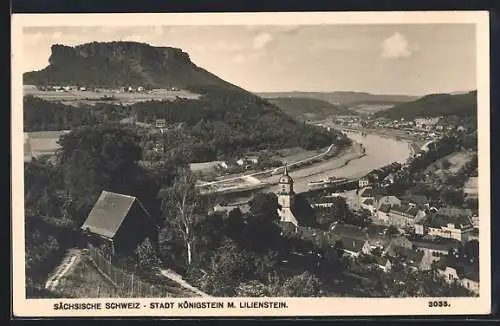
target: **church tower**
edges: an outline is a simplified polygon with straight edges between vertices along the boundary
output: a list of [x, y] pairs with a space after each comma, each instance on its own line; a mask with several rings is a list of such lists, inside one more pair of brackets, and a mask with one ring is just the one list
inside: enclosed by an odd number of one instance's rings
[[279, 180], [277, 196], [278, 198], [278, 203], [280, 207], [278, 210], [278, 214], [281, 222], [287, 222], [292, 223], [296, 227], [298, 226], [298, 222], [293, 212], [295, 204], [295, 195], [293, 187], [294, 180], [289, 176], [287, 166], [285, 164], [283, 174]]

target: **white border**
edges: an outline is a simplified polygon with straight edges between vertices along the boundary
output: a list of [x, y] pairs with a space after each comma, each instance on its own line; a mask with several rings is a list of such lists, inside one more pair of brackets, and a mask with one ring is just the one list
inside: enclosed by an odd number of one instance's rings
[[[334, 12], [284, 13], [200, 13], [178, 14], [13, 14], [12, 19], [12, 121], [12, 219], [13, 277], [13, 314], [18, 317], [67, 316], [256, 316], [295, 316], [420, 315], [489, 314], [491, 307], [491, 279], [490, 200], [489, 107], [489, 17], [487, 11], [430, 12]], [[95, 311], [53, 310], [53, 304], [61, 302], [131, 302], [138, 301], [144, 304], [155, 301], [166, 301], [181, 302], [186, 301], [181, 299], [158, 300], [150, 299], [77, 299], [71, 300], [25, 299], [23, 172], [22, 59], [22, 28], [30, 26], [142, 26], [165, 25], [301, 25], [336, 24], [352, 25], [358, 24], [404, 24], [467, 23], [476, 24], [477, 62], [479, 168], [480, 246], [480, 296], [476, 298], [445, 298], [452, 307], [442, 308], [428, 308], [429, 298], [376, 299], [368, 298], [282, 298], [288, 305], [288, 309], [189, 309], [151, 310], [146, 308], [139, 310], [105, 310]], [[209, 300], [198, 298], [189, 301], [235, 302], [254, 301], [270, 301], [270, 299], [218, 298]], [[283, 301], [273, 297], [272, 301]]]

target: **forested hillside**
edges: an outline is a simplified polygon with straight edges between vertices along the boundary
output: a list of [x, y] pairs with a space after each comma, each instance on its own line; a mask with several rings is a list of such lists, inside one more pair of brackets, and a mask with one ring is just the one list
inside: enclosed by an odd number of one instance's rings
[[287, 114], [301, 121], [312, 120], [319, 120], [324, 119], [333, 115], [351, 115], [356, 113], [352, 111], [341, 105], [334, 105], [329, 102], [317, 99], [310, 98], [290, 97], [278, 97], [268, 99], [269, 102], [274, 104], [284, 111]]
[[93, 106], [74, 107], [26, 96], [24, 103], [24, 131], [65, 130], [84, 125], [97, 125], [107, 122], [118, 121], [135, 115], [138, 121], [153, 124], [157, 118], [165, 118], [169, 125], [177, 125], [182, 122], [183, 128], [173, 130], [165, 135], [168, 150], [182, 151], [192, 163], [220, 159], [236, 153], [264, 149], [277, 149], [297, 146], [306, 149], [316, 149], [326, 147], [333, 143], [340, 147], [349, 144], [349, 140], [337, 131], [328, 131], [296, 121], [272, 105], [253, 95], [223, 90], [212, 90], [205, 93], [200, 100], [178, 99], [174, 101], [160, 101], [142, 102], [129, 106], [121, 106], [109, 104], [100, 104]]
[[397, 119], [399, 118], [412, 119], [420, 117], [447, 116], [457, 116], [463, 118], [473, 117], [477, 115], [477, 91], [472, 91], [467, 93], [454, 95], [450, 94], [431, 94], [414, 101], [397, 105], [387, 110], [378, 112], [375, 116]]

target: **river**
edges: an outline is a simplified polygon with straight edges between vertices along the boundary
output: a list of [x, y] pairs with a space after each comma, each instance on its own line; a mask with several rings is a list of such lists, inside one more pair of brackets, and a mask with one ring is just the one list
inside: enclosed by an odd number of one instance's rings
[[[298, 170], [289, 173], [295, 181], [294, 188], [297, 193], [307, 191], [309, 182], [322, 179], [333, 176], [337, 177], [356, 178], [366, 175], [370, 171], [395, 162], [401, 162], [407, 159], [410, 153], [408, 142], [373, 134], [368, 134], [362, 137], [361, 133], [348, 133], [349, 138], [361, 144], [365, 149], [365, 156], [358, 158], [352, 160], [345, 165], [340, 167], [338, 163], [335, 159]], [[277, 186], [272, 186], [269, 191], [275, 191]], [[269, 182], [274, 180], [262, 180]]]
[[[333, 176], [337, 177], [358, 178], [377, 168], [396, 162], [402, 162], [406, 160], [410, 154], [410, 147], [408, 142], [375, 134], [368, 134], [364, 137], [361, 133], [355, 132], [349, 132], [348, 137], [360, 144], [365, 148], [365, 155], [359, 158], [355, 158], [343, 165], [343, 158], [334, 158], [324, 162], [290, 171], [290, 175], [294, 180], [294, 189], [297, 194], [308, 190], [308, 183]], [[274, 184], [278, 182], [279, 175], [263, 178], [258, 178], [263, 182]], [[231, 198], [231, 201], [244, 201], [250, 199], [246, 196], [237, 196], [236, 194], [222, 197]], [[277, 192], [277, 185], [273, 185], [268, 188], [260, 189], [259, 192]]]

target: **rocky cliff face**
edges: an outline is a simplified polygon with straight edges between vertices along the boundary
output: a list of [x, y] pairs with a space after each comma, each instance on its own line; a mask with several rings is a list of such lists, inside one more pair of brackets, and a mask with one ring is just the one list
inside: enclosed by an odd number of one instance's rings
[[93, 42], [73, 47], [57, 44], [52, 46], [52, 51], [49, 61], [49, 66], [40, 71], [29, 72], [24, 74], [24, 84], [76, 84], [85, 86], [104, 87], [132, 86], [169, 87], [186, 88], [204, 86], [212, 86], [235, 87], [194, 64], [187, 53], [178, 48], [164, 47], [154, 47], [147, 44], [134, 42]]

